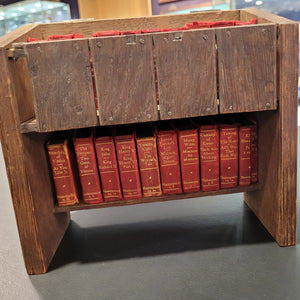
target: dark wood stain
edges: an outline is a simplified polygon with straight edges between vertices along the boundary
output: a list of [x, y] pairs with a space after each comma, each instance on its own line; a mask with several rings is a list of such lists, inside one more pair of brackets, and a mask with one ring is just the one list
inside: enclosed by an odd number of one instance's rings
[[97, 119], [89, 56], [88, 41], [86, 40], [66, 41], [55, 41], [40, 43], [27, 43], [23, 44], [27, 58], [29, 71], [32, 84], [35, 113], [39, 131], [44, 132], [91, 126], [97, 126]]
[[100, 125], [107, 125], [131, 123], [155, 121], [158, 120], [157, 104], [156, 100], [155, 83], [152, 39], [151, 35], [126, 36], [105, 38], [90, 39], [90, 45], [94, 69], [95, 79], [100, 117]]
[[218, 114], [217, 100], [216, 79], [215, 32], [212, 28], [208, 30], [198, 30], [157, 34], [153, 36], [155, 48], [156, 63], [157, 67], [158, 89], [161, 119], [167, 119], [191, 117], [205, 115]]
[[228, 113], [256, 111], [265, 110], [276, 109], [277, 105], [276, 96], [276, 24], [262, 25], [234, 27], [224, 28], [216, 30], [218, 53], [218, 68], [220, 109], [220, 113]]

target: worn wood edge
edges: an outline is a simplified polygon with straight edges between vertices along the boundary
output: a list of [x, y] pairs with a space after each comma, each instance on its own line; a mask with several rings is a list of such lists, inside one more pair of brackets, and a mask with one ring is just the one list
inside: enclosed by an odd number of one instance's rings
[[257, 190], [261, 187], [260, 183], [256, 183], [248, 186], [238, 186], [234, 188], [222, 189], [215, 191], [207, 192], [201, 191], [188, 193], [169, 195], [165, 195], [149, 197], [145, 197], [137, 199], [129, 200], [108, 201], [95, 204], [91, 204], [81, 203], [69, 206], [65, 206], [61, 207], [58, 206], [54, 207], [54, 212], [59, 213], [69, 211], [82, 210], [89, 209], [104, 208], [120, 206], [136, 205], [157, 202], [161, 202], [175, 200], [179, 200], [202, 197], [221, 195], [235, 193], [240, 193]]
[[259, 24], [268, 22], [272, 23], [283, 24], [298, 24], [297, 22], [287, 19], [283, 17], [272, 14], [271, 13], [256, 9], [257, 8], [249, 8], [247, 9], [241, 9], [240, 12], [240, 20], [243, 21], [247, 21], [252, 18], [255, 17], [259, 23]]
[[133, 30], [149, 28], [166, 27], [166, 28], [173, 27], [179, 27], [184, 26], [185, 23], [197, 20], [209, 21], [213, 20], [217, 21], [229, 19], [239, 19], [239, 10], [232, 10], [230, 11], [214, 11], [189, 14], [165, 15], [142, 17], [131, 18], [109, 19], [97, 20], [86, 22], [88, 21], [83, 21], [68, 23], [41, 24], [43, 33], [42, 35], [46, 37], [53, 34], [67, 34], [73, 32], [79, 32], [84, 34], [84, 36], [89, 37], [96, 31], [103, 30]]
[[[20, 134], [16, 131], [11, 134], [13, 132], [5, 132], [13, 130], [3, 123], [3, 112], [0, 113], [0, 134], [2, 146], [10, 188], [19, 233], [21, 240], [21, 245], [23, 240], [21, 237], [20, 232], [22, 232], [22, 228], [20, 228], [20, 213], [18, 216], [19, 205], [17, 197], [19, 196], [23, 198], [23, 204], [26, 202], [28, 217], [28, 222], [31, 222], [30, 231], [32, 231], [32, 241], [35, 245], [34, 246], [39, 254], [39, 265], [34, 268], [25, 257], [31, 253], [24, 253], [25, 250], [22, 246], [22, 251], [26, 267], [28, 274], [39, 273], [46, 273], [46, 268], [43, 253], [38, 236], [38, 232], [36, 220], [34, 216], [34, 205], [31, 192], [26, 175], [26, 170], [24, 162], [24, 154], [22, 140]], [[16, 102], [14, 101], [15, 97], [13, 88], [11, 84], [10, 77], [8, 73], [8, 66], [6, 61], [6, 57], [4, 49], [0, 47], [0, 57], [1, 65], [4, 69], [5, 74], [7, 78], [6, 86], [2, 86], [0, 90], [0, 97], [4, 101], [9, 99], [8, 109], [12, 111], [13, 120], [10, 120], [10, 127], [18, 128], [19, 123], [20, 124], [17, 106]], [[12, 157], [10, 151], [10, 140], [13, 138], [20, 148], [19, 155]], [[22, 185], [18, 196], [18, 187], [19, 183], [16, 182], [14, 176], [14, 172], [17, 167], [18, 171], [18, 174], [23, 173], [23, 178], [26, 184]]]
[[[282, 164], [281, 171], [282, 173], [281, 178], [280, 213], [280, 217], [277, 232], [277, 239], [280, 245], [287, 246], [296, 244], [297, 232], [297, 149], [298, 145], [297, 141], [298, 137], [297, 130], [298, 132], [297, 122], [298, 112], [298, 74], [299, 52], [299, 25], [295, 22], [287, 22], [279, 25], [278, 48], [279, 72], [278, 76], [282, 78], [279, 84], [278, 99], [279, 97], [280, 126], [282, 139], [280, 147], [281, 147]], [[289, 58], [294, 58], [294, 61], [288, 61]], [[294, 195], [294, 199], [286, 198]], [[286, 143], [287, 139], [291, 142]], [[291, 117], [294, 112], [294, 118]], [[291, 42], [288, 43], [288, 38]], [[294, 93], [290, 94], [292, 90]]]
[[38, 128], [37, 121], [35, 118], [33, 118], [29, 120], [20, 124], [20, 131], [21, 133], [38, 132]]
[[11, 44], [16, 42], [20, 42], [29, 34], [34, 31], [36, 32], [40, 28], [40, 24], [25, 24], [11, 32], [8, 33], [0, 38], [0, 47], [2, 47], [9, 48]]

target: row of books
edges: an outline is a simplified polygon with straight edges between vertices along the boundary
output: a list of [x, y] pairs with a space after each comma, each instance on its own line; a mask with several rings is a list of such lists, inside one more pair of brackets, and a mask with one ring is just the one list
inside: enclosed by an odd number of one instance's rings
[[210, 191], [242, 185], [248, 185], [257, 182], [257, 156], [258, 152], [257, 137], [257, 124], [248, 121], [223, 123], [219, 124], [213, 121], [208, 124], [196, 123], [188, 118], [171, 122], [161, 122], [151, 125], [104, 127], [81, 129], [74, 132], [71, 137], [65, 134], [58, 134], [48, 141], [47, 146], [57, 198], [59, 206], [77, 204], [82, 198], [84, 203], [97, 203], [105, 201], [138, 199], [142, 197], [157, 196], [164, 194], [174, 194], [200, 191]]

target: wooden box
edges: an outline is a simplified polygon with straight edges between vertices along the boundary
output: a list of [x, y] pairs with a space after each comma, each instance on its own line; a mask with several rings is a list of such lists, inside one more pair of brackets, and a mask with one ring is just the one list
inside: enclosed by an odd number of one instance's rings
[[[298, 23], [253, 9], [205, 12], [177, 15], [32, 25], [25, 25], [0, 39], [0, 58], [2, 69], [0, 76], [0, 102], [1, 140], [26, 267], [29, 274], [45, 273], [69, 223], [69, 210], [94, 208], [187, 198], [237, 192], [244, 192], [246, 202], [281, 246], [295, 245], [296, 239], [297, 90], [298, 76]], [[241, 187], [213, 192], [200, 192], [177, 195], [166, 195], [144, 199], [59, 208], [54, 205], [54, 196], [44, 144], [52, 132], [77, 128], [135, 123], [230, 113], [250, 114], [257, 119], [259, 127], [259, 183], [248, 187]], [[176, 28], [193, 21], [250, 20], [256, 18], [257, 24], [244, 26], [212, 28], [192, 30], [94, 38], [92, 33], [102, 30], [139, 30], [147, 28]], [[48, 35], [83, 33], [85, 38], [72, 40], [45, 41]], [[27, 44], [28, 37], [44, 40]], [[93, 83], [90, 60], [92, 60], [95, 79]], [[97, 103], [95, 101], [93, 84], [96, 91]]]

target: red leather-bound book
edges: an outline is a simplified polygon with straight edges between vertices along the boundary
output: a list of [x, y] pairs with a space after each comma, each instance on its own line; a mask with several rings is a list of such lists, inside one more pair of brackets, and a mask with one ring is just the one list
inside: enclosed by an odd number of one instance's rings
[[133, 128], [126, 126], [120, 126], [117, 130], [115, 138], [115, 143], [117, 155], [120, 176], [123, 195], [124, 200], [137, 199], [142, 197], [142, 196], [138, 164], [137, 157], [135, 140], [135, 136]]
[[55, 188], [58, 205], [61, 206], [73, 205], [79, 202], [81, 195], [80, 185], [79, 181], [78, 172], [75, 155], [74, 151], [73, 146], [69, 138], [60, 135], [48, 141], [46, 145], [50, 161]]
[[97, 128], [95, 135], [95, 146], [98, 165], [102, 186], [102, 191], [104, 200], [107, 201], [119, 200], [122, 199], [122, 195], [117, 162], [115, 146], [113, 136], [113, 132], [111, 128], [107, 127]]
[[250, 145], [251, 127], [246, 125], [244, 126], [240, 126], [239, 129], [239, 185], [245, 186], [246, 185], [250, 185], [251, 181], [251, 164], [250, 155], [251, 149]]
[[220, 130], [220, 184], [221, 188], [228, 188], [237, 186], [238, 182], [238, 124], [222, 124], [219, 126]]
[[94, 134], [92, 129], [88, 128], [86, 129], [76, 130], [73, 139], [77, 161], [81, 186], [82, 189], [83, 201], [90, 204], [99, 203], [103, 201], [98, 170], [97, 163], [94, 146]]
[[212, 191], [220, 189], [219, 170], [219, 128], [217, 124], [210, 125], [201, 125], [199, 128], [199, 138], [200, 158], [201, 180], [201, 190], [206, 191]]
[[177, 131], [167, 122], [157, 123], [156, 129], [158, 152], [159, 158], [159, 162], [161, 177], [162, 190], [164, 194], [171, 194], [182, 193], [181, 175], [180, 170], [179, 156], [177, 136]]
[[192, 123], [189, 119], [184, 119], [182, 120], [175, 120], [174, 125], [178, 131], [178, 140], [179, 146], [181, 174], [183, 191], [186, 192], [192, 192], [200, 190], [200, 174], [199, 155], [199, 151], [198, 130]]
[[251, 183], [254, 183], [258, 181], [258, 133], [257, 124], [253, 124], [249, 127], [251, 127], [251, 168]]
[[157, 147], [156, 137], [154, 134], [152, 126], [143, 125], [139, 125], [137, 129], [136, 138], [136, 142], [138, 155], [140, 175], [141, 177], [142, 191], [144, 197], [161, 195], [162, 193], [158, 160]]

